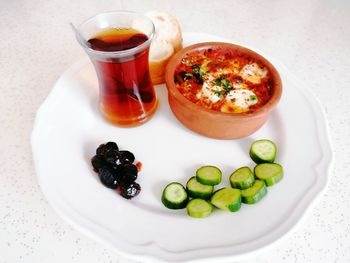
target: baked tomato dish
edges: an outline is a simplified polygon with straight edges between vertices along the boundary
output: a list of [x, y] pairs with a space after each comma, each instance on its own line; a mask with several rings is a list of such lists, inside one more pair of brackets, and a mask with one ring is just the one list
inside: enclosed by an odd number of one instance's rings
[[255, 59], [249, 56], [227, 48], [215, 48], [211, 49], [198, 50], [187, 53], [175, 70], [175, 85], [182, 95], [194, 103], [208, 109], [228, 113], [232, 113], [253, 112], [267, 103], [271, 97], [271, 87], [273, 86], [268, 69], [261, 63]]

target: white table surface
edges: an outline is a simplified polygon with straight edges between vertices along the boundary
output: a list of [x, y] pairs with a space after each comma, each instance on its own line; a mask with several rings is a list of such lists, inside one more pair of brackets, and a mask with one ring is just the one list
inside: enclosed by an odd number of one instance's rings
[[85, 55], [75, 40], [68, 23], [78, 23], [90, 16], [103, 11], [125, 9], [142, 12], [155, 9], [167, 10], [179, 18], [183, 31], [207, 33], [229, 38], [264, 51], [285, 64], [294, 75], [311, 89], [324, 107], [328, 118], [335, 156], [335, 160], [328, 189], [316, 205], [293, 233], [273, 246], [239, 262], [326, 262], [350, 262], [350, 72], [350, 1], [303, 0], [265, 0], [217, 1], [151, 0], [147, 1], [125, 0], [76, 0], [29, 1], [23, 0], [0, 0], [0, 164], [0, 263], [11, 262], [133, 262], [120, 256], [76, 231], [56, 215], [45, 199], [37, 182], [31, 153], [30, 136], [36, 111], [49, 93], [56, 80], [67, 67]]

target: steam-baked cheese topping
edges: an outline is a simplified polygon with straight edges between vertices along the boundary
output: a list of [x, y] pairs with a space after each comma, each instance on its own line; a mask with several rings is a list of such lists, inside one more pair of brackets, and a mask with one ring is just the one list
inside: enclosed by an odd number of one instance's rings
[[[249, 107], [257, 103], [258, 101], [257, 97], [253, 91], [243, 88], [247, 86], [242, 83], [236, 83], [232, 85], [233, 89], [225, 94], [222, 86], [215, 85], [215, 79], [210, 74], [204, 81], [201, 90], [197, 94], [197, 99], [204, 98], [210, 100], [213, 104], [223, 99], [227, 102], [232, 106], [234, 106], [235, 110], [239, 112], [243, 112], [248, 111]], [[224, 107], [221, 111], [227, 112]]]
[[255, 63], [251, 63], [253, 64], [248, 64], [243, 67], [239, 74], [244, 79], [255, 84], [260, 84], [262, 78], [266, 77], [267, 73], [267, 70], [263, 68], [259, 67], [260, 66]]
[[244, 89], [241, 89], [237, 90], [232, 90], [227, 94], [226, 99], [227, 102], [232, 102], [236, 107], [241, 109], [242, 111], [246, 111], [251, 106], [257, 103], [258, 101], [257, 97], [254, 92]]
[[203, 84], [201, 91], [197, 93], [197, 98], [199, 98], [203, 97], [209, 99], [212, 103], [216, 103], [217, 102], [221, 99], [219, 94], [222, 89], [221, 87], [213, 85], [208, 81], [205, 81]]

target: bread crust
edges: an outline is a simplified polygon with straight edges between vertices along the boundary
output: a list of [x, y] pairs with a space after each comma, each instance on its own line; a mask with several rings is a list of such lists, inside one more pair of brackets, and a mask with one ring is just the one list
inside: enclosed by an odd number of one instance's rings
[[[157, 85], [165, 82], [165, 69], [167, 64], [170, 59], [175, 53], [183, 48], [182, 43], [182, 35], [180, 25], [178, 21], [175, 17], [168, 13], [161, 11], [154, 10], [147, 13], [145, 15], [150, 18], [153, 22], [155, 26], [155, 35], [153, 41], [165, 41], [172, 45], [173, 51], [172, 53], [168, 52], [164, 58], [159, 59], [155, 60], [154, 58], [150, 57], [150, 63], [149, 61], [150, 69], [150, 73], [153, 84]], [[156, 45], [151, 45], [151, 53], [158, 53], [153, 49], [165, 47], [163, 45], [154, 44]], [[159, 52], [163, 52], [160, 49]]]

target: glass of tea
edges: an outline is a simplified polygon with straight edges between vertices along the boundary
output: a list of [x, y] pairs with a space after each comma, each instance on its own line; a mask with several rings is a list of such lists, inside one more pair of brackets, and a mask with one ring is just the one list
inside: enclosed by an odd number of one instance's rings
[[[117, 11], [113, 12], [102, 13], [90, 18], [77, 27], [76, 36], [78, 41], [90, 58], [95, 68], [97, 74], [99, 85], [99, 107], [104, 117], [112, 123], [121, 126], [134, 126], [139, 125], [150, 119], [157, 107], [157, 98], [149, 75], [148, 58], [150, 45], [154, 32], [154, 26], [151, 20], [145, 16], [133, 12], [125, 11]], [[133, 27], [137, 24], [137, 29]]]

